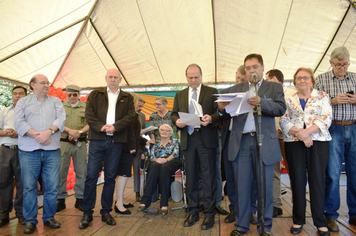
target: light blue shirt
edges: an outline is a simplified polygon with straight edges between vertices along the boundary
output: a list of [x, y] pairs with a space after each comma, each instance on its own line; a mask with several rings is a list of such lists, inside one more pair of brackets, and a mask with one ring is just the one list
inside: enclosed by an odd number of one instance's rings
[[62, 102], [56, 97], [46, 95], [42, 101], [38, 99], [37, 95], [33, 94], [22, 98], [17, 102], [15, 109], [15, 113], [14, 117], [15, 121], [15, 127], [17, 131], [18, 135], [18, 145], [20, 150], [25, 151], [33, 151], [38, 149], [49, 150], [55, 150], [60, 148], [60, 132], [57, 132], [51, 136], [51, 143], [48, 145], [43, 145], [39, 143], [33, 138], [25, 135], [31, 128], [39, 132], [47, 130], [54, 124], [62, 133], [64, 131], [64, 127], [66, 116], [64, 108]]
[[[253, 111], [250, 111], [248, 114], [243, 130], [244, 135], [245, 133], [256, 132], [255, 122], [254, 118]], [[256, 93], [254, 85], [252, 85], [249, 81], [249, 91], [251, 95], [252, 96], [256, 96], [255, 91]], [[257, 84], [256, 87], [258, 92], [259, 87], [260, 87], [263, 80], [262, 78]]]

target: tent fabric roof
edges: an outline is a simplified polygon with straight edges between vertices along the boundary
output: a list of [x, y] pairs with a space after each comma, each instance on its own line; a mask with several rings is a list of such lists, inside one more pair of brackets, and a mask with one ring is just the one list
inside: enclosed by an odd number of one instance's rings
[[265, 72], [274, 68], [280, 69], [284, 74], [286, 80], [291, 80], [296, 69], [301, 66], [312, 68], [317, 75], [330, 69], [329, 59], [332, 49], [341, 46], [346, 46], [351, 54], [349, 71], [356, 71], [356, 13], [354, 0], [267, 0], [263, 1], [251, 0], [144, 0], [128, 1], [106, 0], [54, 0], [50, 1], [36, 0], [2, 0], [0, 4], [0, 78], [6, 79], [19, 83], [28, 83], [32, 76], [39, 73], [45, 74], [55, 87], [64, 88], [67, 84], [74, 83], [88, 89], [106, 86], [104, 77], [107, 69], [118, 68], [123, 76], [122, 86], [140, 87], [155, 86], [173, 86], [186, 84], [184, 72], [188, 64], [197, 63], [202, 67], [204, 84], [234, 83], [236, 69], [243, 64], [244, 57], [250, 53], [258, 53], [263, 56]]

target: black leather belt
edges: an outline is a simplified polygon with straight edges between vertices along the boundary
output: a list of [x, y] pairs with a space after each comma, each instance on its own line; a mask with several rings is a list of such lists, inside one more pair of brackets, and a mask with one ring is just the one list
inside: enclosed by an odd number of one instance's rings
[[249, 135], [253, 137], [254, 136], [256, 136], [256, 132], [252, 132], [248, 133], [244, 133], [244, 135]]
[[2, 144], [1, 146], [14, 150], [17, 150], [18, 149], [18, 145], [9, 145], [9, 146]]
[[201, 130], [200, 128], [194, 128], [194, 130], [192, 134], [196, 134], [202, 131]]
[[109, 139], [113, 139], [113, 135], [106, 135], [106, 140]]
[[[67, 139], [65, 139], [61, 138], [60, 141], [63, 142], [71, 142]], [[78, 141], [83, 142], [81, 141], [85, 141], [85, 138], [79, 138]]]

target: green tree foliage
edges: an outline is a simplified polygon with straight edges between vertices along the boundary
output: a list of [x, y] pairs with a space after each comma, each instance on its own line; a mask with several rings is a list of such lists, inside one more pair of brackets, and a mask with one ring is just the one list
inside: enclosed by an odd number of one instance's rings
[[2, 107], [7, 107], [11, 105], [12, 105], [12, 88], [10, 87], [4, 86], [0, 86], [0, 109], [4, 108]]

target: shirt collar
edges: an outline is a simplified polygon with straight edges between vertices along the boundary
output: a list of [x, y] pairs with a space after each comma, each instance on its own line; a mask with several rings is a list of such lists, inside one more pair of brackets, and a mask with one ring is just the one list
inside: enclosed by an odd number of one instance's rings
[[[257, 84], [257, 88], [259, 88], [261, 86], [262, 82], [264, 79], [263, 77]], [[251, 82], [248, 80], [249, 86], [253, 86]]]
[[[118, 95], [120, 92], [120, 88], [118, 88], [118, 89], [114, 95]], [[109, 87], [107, 87], [107, 92], [113, 94]]]
[[[196, 88], [198, 93], [200, 90], [201, 92], [201, 88], [202, 84], [201, 84]], [[193, 88], [189, 87], [189, 91], [192, 92], [193, 92]]]
[[72, 107], [75, 107], [79, 104], [80, 100], [79, 100], [74, 104], [72, 104], [68, 102]]
[[[335, 75], [332, 69], [331, 71], [333, 78], [335, 78], [339, 80], [341, 79]], [[349, 72], [346, 72], [345, 76], [343, 80], [348, 79], [349, 79]]]

